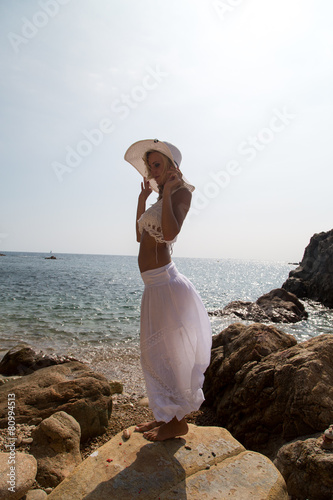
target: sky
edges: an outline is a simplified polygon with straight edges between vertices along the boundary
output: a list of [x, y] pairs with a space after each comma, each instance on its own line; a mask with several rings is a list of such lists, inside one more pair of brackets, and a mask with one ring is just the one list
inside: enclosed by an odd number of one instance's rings
[[[328, 0], [44, 0], [0, 0], [0, 94], [1, 106], [0, 125], [1, 185], [0, 208], [0, 251], [136, 255], [138, 250], [135, 234], [135, 215], [141, 179], [137, 171], [124, 160], [125, 151], [134, 141], [157, 138], [175, 144], [182, 152], [182, 172], [195, 188], [191, 209], [172, 252], [175, 257], [228, 258], [299, 262], [312, 234], [332, 229], [333, 199], [332, 193], [333, 67], [333, 3]], [[148, 206], [157, 199], [153, 193], [148, 200]]]

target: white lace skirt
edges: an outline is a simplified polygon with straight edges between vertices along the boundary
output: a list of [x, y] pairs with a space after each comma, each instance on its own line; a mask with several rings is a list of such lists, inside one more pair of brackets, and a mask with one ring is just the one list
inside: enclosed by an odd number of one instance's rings
[[157, 421], [169, 422], [175, 416], [179, 421], [187, 414], [193, 411], [198, 410], [204, 400], [202, 388], [204, 377], [204, 373], [210, 361], [212, 338], [211, 327], [208, 315], [201, 299], [191, 282], [177, 270], [175, 264], [172, 262], [167, 265], [157, 269], [147, 271], [141, 274], [145, 287], [142, 299], [141, 310], [141, 326], [140, 330], [141, 362], [145, 378], [147, 393], [151, 408]]

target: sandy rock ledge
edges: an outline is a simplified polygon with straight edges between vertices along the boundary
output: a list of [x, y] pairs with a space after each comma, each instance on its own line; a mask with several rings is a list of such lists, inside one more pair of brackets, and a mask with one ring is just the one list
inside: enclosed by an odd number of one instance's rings
[[130, 439], [124, 440], [121, 432], [93, 453], [67, 478], [48, 496], [49, 500], [66, 500], [79, 499], [91, 500], [105, 498], [117, 498], [123, 500], [141, 497], [147, 500], [160, 498], [166, 500], [181, 499], [219, 500], [229, 498], [240, 500], [260, 499], [265, 500], [287, 500], [288, 496], [284, 479], [271, 461], [258, 453], [246, 450], [226, 429], [218, 427], [199, 427], [189, 424], [189, 432], [186, 436], [162, 442], [151, 443], [145, 440], [142, 434], [134, 432], [134, 427], [130, 428], [131, 434]]

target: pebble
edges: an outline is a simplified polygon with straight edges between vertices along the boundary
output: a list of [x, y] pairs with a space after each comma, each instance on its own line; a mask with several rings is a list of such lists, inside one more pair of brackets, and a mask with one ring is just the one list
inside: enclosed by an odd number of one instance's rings
[[23, 438], [21, 442], [23, 445], [27, 444], [31, 444], [33, 442], [33, 438], [31, 437], [29, 438]]
[[331, 424], [329, 428], [325, 430], [324, 434], [322, 436], [323, 440], [321, 446], [321, 448], [329, 450], [332, 450], [333, 448], [333, 425], [332, 426]]
[[329, 440], [332, 440], [333, 442], [333, 426], [330, 426], [327, 430], [326, 429], [324, 433], [325, 437]]
[[112, 392], [112, 394], [122, 394], [123, 392], [123, 384], [121, 381], [117, 380], [109, 380], [109, 384]]
[[36, 489], [32, 490], [29, 490], [25, 497], [23, 497], [27, 500], [46, 500], [47, 498], [47, 493], [44, 491], [40, 489]]
[[129, 429], [125, 429], [123, 432], [123, 438], [125, 439], [129, 439], [131, 435], [131, 431]]
[[147, 397], [143, 398], [138, 402], [139, 407], [140, 406], [147, 407], [149, 407], [149, 401]]

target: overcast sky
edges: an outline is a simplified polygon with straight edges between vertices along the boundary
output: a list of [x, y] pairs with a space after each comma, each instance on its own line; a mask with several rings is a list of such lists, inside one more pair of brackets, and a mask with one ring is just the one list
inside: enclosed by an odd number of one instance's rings
[[[183, 153], [182, 172], [195, 187], [191, 211], [174, 248], [174, 256], [299, 261], [312, 234], [332, 229], [333, 199], [332, 193], [333, 67], [333, 3], [328, 0], [61, 0], [0, 0], [1, 49], [1, 87], [0, 150], [1, 154], [0, 251], [31, 251], [136, 255], [138, 248], [135, 237], [135, 214], [141, 179], [136, 170], [122, 159], [126, 150], [136, 140], [157, 138], [175, 144]], [[157, 195], [150, 195], [151, 204]]]

